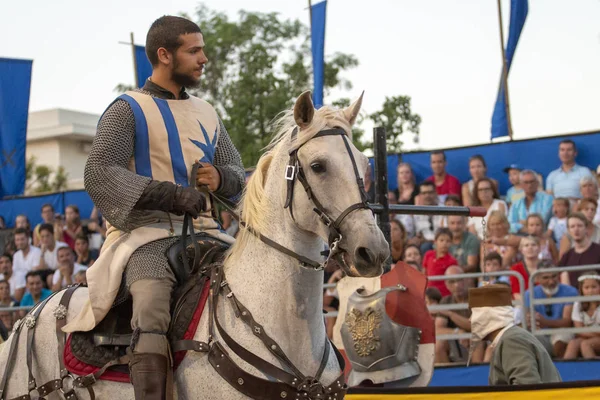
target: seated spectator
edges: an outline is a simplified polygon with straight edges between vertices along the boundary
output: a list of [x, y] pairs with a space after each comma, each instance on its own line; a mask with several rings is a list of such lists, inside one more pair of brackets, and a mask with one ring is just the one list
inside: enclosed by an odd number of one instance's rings
[[[423, 260], [423, 268], [427, 276], [439, 276], [444, 275], [447, 268], [454, 265], [457, 265], [457, 260], [452, 257], [449, 252], [450, 245], [452, 238], [451, 232], [446, 228], [441, 228], [436, 232], [435, 239], [435, 249], [425, 253]], [[437, 287], [442, 295], [443, 296], [449, 295], [450, 293], [444, 281], [428, 281], [428, 287]]]
[[[487, 274], [495, 272], [499, 272], [505, 270], [502, 265], [502, 256], [497, 252], [491, 252], [486, 254], [483, 260], [483, 272]], [[502, 283], [510, 285], [510, 278], [507, 274], [503, 276], [488, 276], [485, 280], [481, 278], [479, 280], [478, 287], [480, 287], [489, 284], [495, 284]]]
[[440, 199], [443, 202], [447, 196], [453, 194], [459, 196], [461, 195], [461, 186], [459, 180], [455, 177], [447, 173], [446, 170], [447, 162], [445, 154], [443, 151], [434, 151], [430, 153], [430, 163], [433, 174], [425, 180], [435, 184], [435, 188]]
[[[505, 202], [499, 198], [499, 194], [493, 182], [487, 178], [483, 178], [476, 182], [471, 203], [474, 206], [486, 207], [487, 211], [485, 218], [486, 222], [488, 220], [492, 212], [497, 211], [506, 215], [508, 211], [508, 208]], [[484, 227], [482, 222], [483, 218], [481, 217], [471, 217], [469, 220], [469, 228], [470, 232], [476, 235], [481, 241], [483, 238], [483, 233]]]
[[41, 206], [41, 212], [42, 222], [36, 225], [33, 232], [33, 245], [37, 247], [41, 247], [40, 229], [43, 224], [48, 224], [52, 225], [54, 222], [54, 207], [48, 203]]
[[546, 179], [546, 189], [547, 193], [556, 197], [565, 197], [571, 199], [577, 199], [581, 197], [580, 188], [580, 179], [587, 176], [592, 177], [591, 171], [586, 167], [576, 164], [577, 149], [575, 143], [571, 140], [567, 139], [560, 142], [559, 147], [559, 158], [562, 164], [559, 168], [551, 172]]
[[[534, 305], [536, 329], [563, 328], [567, 328], [572, 326], [572, 321], [571, 317], [573, 308], [573, 303], [554, 303], [556, 304]], [[559, 274], [556, 272], [540, 272], [536, 279], [539, 284], [533, 288], [533, 299], [540, 299], [568, 297], [573, 297], [578, 296], [578, 292], [574, 287], [559, 283]], [[556, 333], [549, 336], [545, 335], [538, 335], [537, 337], [544, 345], [552, 357], [562, 358], [565, 352], [568, 343], [574, 336], [569, 333]], [[554, 267], [548, 260], [544, 260], [537, 266], [540, 271]], [[530, 309], [530, 291], [525, 291], [524, 305], [528, 313]], [[529, 314], [525, 320], [529, 324], [531, 320]]]
[[[430, 288], [426, 288], [425, 293], [425, 301], [427, 306], [435, 305], [439, 304], [442, 298], [441, 294], [437, 288], [431, 287]], [[434, 316], [438, 313], [431, 312], [432, 316]]]
[[[403, 225], [406, 235], [406, 239], [414, 237], [415, 232], [414, 220], [413, 215], [405, 214], [396, 214], [391, 217], [394, 220], [399, 221]], [[397, 195], [395, 191], [388, 191], [388, 204], [392, 205], [393, 204], [398, 204], [397, 199]]]
[[87, 271], [81, 270], [74, 275], [74, 280], [76, 284], [87, 285], [87, 281], [86, 272]]
[[25, 292], [26, 283], [25, 280], [25, 274], [19, 273], [14, 273], [12, 262], [12, 257], [8, 254], [0, 255], [0, 279], [7, 281], [9, 283], [10, 295], [18, 302], [21, 300]]
[[106, 235], [106, 224], [104, 218], [100, 216], [98, 211], [96, 207], [94, 207], [91, 214], [87, 227], [89, 233], [90, 245], [90, 249], [99, 251], [105, 239]]
[[413, 263], [417, 264], [422, 269], [422, 256], [419, 247], [413, 244], [409, 244], [404, 248], [404, 252], [402, 260], [408, 264]]
[[[432, 248], [436, 230], [441, 227], [441, 225], [443, 218], [439, 215], [414, 215], [415, 229], [415, 236], [410, 241], [410, 243], [420, 246], [421, 253], [423, 254]], [[434, 184], [431, 182], [424, 182], [419, 185], [420, 190], [419, 199], [419, 205], [429, 205], [427, 206], [439, 205], [438, 195], [437, 195]]]
[[[523, 277], [525, 286], [522, 290], [527, 291], [529, 284], [529, 279], [532, 273], [536, 272], [540, 261], [539, 255], [540, 251], [539, 241], [536, 237], [528, 236], [521, 239], [519, 249], [523, 257], [523, 260], [513, 265], [510, 270], [517, 272]], [[510, 278], [513, 297], [516, 300], [521, 300], [520, 286], [520, 282], [515, 276], [511, 276]]]
[[43, 282], [39, 272], [37, 271], [31, 271], [26, 274], [26, 282], [27, 292], [23, 297], [22, 301], [20, 302], [20, 306], [33, 306], [49, 297], [52, 293], [52, 291], [43, 287]]
[[[462, 206], [461, 200], [459, 196], [454, 195], [450, 195], [448, 196], [447, 196], [444, 202], [444, 206], [449, 207]], [[448, 216], [443, 216], [441, 220], [440, 227], [448, 227]]]
[[75, 250], [75, 240], [78, 234], [82, 233], [87, 235], [87, 229], [84, 230], [81, 222], [79, 208], [75, 205], [70, 205], [65, 208], [65, 224], [62, 228], [62, 240], [73, 250]]
[[10, 285], [8, 281], [4, 280], [0, 280], [0, 307], [10, 307], [17, 306], [19, 303], [11, 295]]
[[505, 198], [506, 203], [510, 206], [520, 199], [524, 197], [524, 191], [520, 183], [520, 175], [521, 169], [517, 164], [512, 164], [502, 170], [509, 175], [509, 182], [513, 185], [507, 191]]
[[546, 233], [546, 236], [553, 239], [555, 243], [560, 244], [563, 237], [567, 231], [567, 217], [569, 213], [570, 207], [570, 201], [566, 198], [555, 198], [553, 202], [553, 215], [548, 225], [548, 229]]
[[452, 239], [450, 249], [450, 254], [458, 261], [458, 265], [462, 267], [465, 272], [477, 272], [479, 269], [479, 263], [480, 243], [476, 236], [466, 230], [466, 217], [462, 216], [448, 216], [448, 227], [452, 235]]
[[30, 239], [26, 228], [16, 228], [14, 237], [16, 248], [18, 249], [13, 256], [13, 270], [15, 273], [24, 274], [32, 270], [40, 264], [41, 250], [37, 247], [30, 245]]
[[479, 258], [482, 260], [486, 252], [498, 252], [503, 258], [502, 267], [507, 267], [511, 266], [516, 258], [518, 248], [509, 243], [506, 242], [509, 232], [509, 224], [506, 215], [499, 211], [493, 211], [488, 217], [486, 226], [487, 228], [487, 235], [486, 240], [482, 249], [482, 253]]
[[407, 238], [407, 235], [403, 225], [398, 220], [392, 219], [390, 222], [391, 227], [390, 232], [391, 246], [391, 250], [392, 264], [395, 264], [402, 259]]
[[85, 266], [90, 267], [98, 257], [98, 250], [90, 250], [89, 245], [89, 240], [87, 236], [83, 234], [79, 234], [76, 238], [75, 243], [75, 252], [77, 257], [76, 260], [77, 263]]
[[19, 229], [23, 229], [26, 232], [28, 239], [30, 245], [32, 242], [32, 235], [31, 224], [28, 217], [25, 214], [21, 214], [16, 216], [15, 221], [15, 230]]
[[52, 283], [52, 291], [59, 291], [75, 283], [75, 276], [78, 272], [87, 270], [86, 266], [74, 262], [75, 260], [72, 250], [68, 247], [60, 247], [57, 254], [58, 260], [58, 267], [53, 276]]
[[[576, 338], [569, 343], [565, 352], [564, 359], [576, 359], [580, 353], [584, 359], [596, 359], [600, 352], [600, 332], [587, 332], [576, 334]], [[596, 301], [579, 301], [574, 304], [571, 317], [575, 327], [579, 328], [584, 327], [600, 326], [600, 312], [599, 308], [600, 302]], [[600, 295], [600, 275], [595, 271], [588, 271], [581, 275], [578, 279], [578, 291], [580, 296], [596, 296]]]
[[520, 182], [524, 189], [525, 196], [521, 199], [515, 202], [511, 207], [509, 211], [508, 217], [510, 224], [510, 233], [526, 233], [525, 221], [528, 215], [533, 213], [537, 213], [541, 215], [545, 223], [549, 222], [551, 216], [552, 210], [553, 197], [545, 192], [538, 191], [539, 184], [535, 172], [531, 170], [523, 170], [520, 175]]
[[549, 260], [555, 265], [559, 261], [558, 256], [558, 250], [553, 240], [545, 235], [545, 226], [542, 217], [538, 214], [530, 214], [526, 220], [526, 231], [529, 236], [537, 237], [540, 247], [540, 251], [539, 258]]
[[58, 266], [57, 252], [59, 248], [69, 246], [63, 242], [57, 242], [54, 237], [54, 227], [50, 224], [43, 224], [39, 229], [40, 240], [41, 248], [40, 246], [41, 255], [39, 265], [32, 270], [40, 271], [40, 274], [47, 288], [51, 288], [51, 281], [48, 277], [52, 275]]
[[[471, 332], [470, 313], [469, 309], [446, 311], [437, 311], [435, 320], [436, 334], [457, 334]], [[443, 363], [467, 361], [469, 354], [469, 339], [462, 340], [436, 340], [435, 349], [435, 363]], [[464, 279], [449, 279], [445, 281], [446, 290], [449, 294], [443, 297], [439, 305], [468, 303], [468, 286]], [[483, 361], [484, 348], [483, 343], [479, 343], [475, 349], [471, 358], [471, 362], [475, 363], [479, 363]], [[456, 266], [451, 266], [446, 270], [445, 275], [458, 275], [464, 273], [460, 267]]]
[[[573, 240], [574, 246], [561, 257], [559, 264], [560, 267], [591, 265], [600, 264], [600, 245], [593, 242], [589, 236], [589, 229], [590, 222], [583, 214], [578, 212], [571, 214], [568, 218], [568, 233]], [[578, 281], [578, 277], [582, 274], [581, 271], [566, 271], [561, 274], [561, 283], [575, 286]]]
[[469, 206], [473, 205], [473, 199], [475, 196], [475, 184], [482, 179], [489, 179], [492, 183], [497, 193], [498, 189], [498, 183], [495, 179], [487, 178], [487, 166], [485, 160], [482, 155], [477, 154], [469, 158], [469, 171], [472, 179], [462, 185], [462, 201], [465, 206]]
[[[587, 176], [580, 179], [580, 191], [581, 195], [580, 199], [577, 203], [583, 199], [594, 199], [598, 203], [600, 196], [600, 194], [597, 180], [591, 176]], [[600, 208], [597, 208], [596, 216], [595, 214], [592, 222], [596, 224], [600, 224]]]
[[[581, 199], [578, 204], [576, 210], [585, 216], [589, 223], [587, 228], [589, 236], [592, 242], [600, 244], [600, 227], [593, 222], [593, 219], [596, 213], [598, 207], [598, 203], [593, 199], [587, 198], [585, 199]], [[570, 249], [574, 246], [572, 238], [567, 229], [567, 231], [560, 243], [560, 258]]]
[[398, 204], [409, 205], [414, 205], [416, 196], [419, 194], [419, 189], [416, 184], [416, 180], [410, 164], [406, 163], [400, 163], [397, 168], [397, 184], [398, 188], [396, 191], [397, 200]]
[[[6, 311], [4, 312], [0, 312], [0, 323], [6, 328], [7, 332], [11, 332], [11, 331], [13, 327], [14, 320], [13, 313], [11, 312]], [[2, 343], [0, 340], [0, 344]]]

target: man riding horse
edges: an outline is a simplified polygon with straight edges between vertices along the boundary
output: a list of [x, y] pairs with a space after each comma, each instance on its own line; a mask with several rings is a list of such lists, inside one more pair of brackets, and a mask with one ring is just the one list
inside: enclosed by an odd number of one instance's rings
[[[194, 228], [230, 244], [234, 239], [224, 233], [213, 217], [206, 196], [195, 186], [203, 186], [222, 197], [235, 198], [242, 192], [245, 176], [240, 156], [214, 108], [205, 101], [188, 94], [184, 88], [198, 87], [204, 66], [208, 60], [204, 52], [205, 42], [199, 26], [187, 19], [164, 15], [153, 23], [147, 35], [146, 52], [154, 71], [142, 88], [120, 95], [102, 115], [85, 169], [85, 187], [94, 202], [106, 218], [108, 227], [107, 238], [100, 257], [87, 274], [90, 299], [76, 319], [64, 327], [64, 332], [91, 331], [113, 306], [131, 296], [133, 307], [132, 326], [134, 333], [131, 345], [132, 357], [129, 366], [136, 399], [162, 399], [167, 397], [167, 379], [171, 363], [169, 345], [166, 335], [170, 321], [170, 298], [176, 279], [170, 267], [166, 254], [169, 247], [176, 243], [185, 215], [192, 215]], [[200, 163], [196, 176], [192, 176], [192, 164]]]

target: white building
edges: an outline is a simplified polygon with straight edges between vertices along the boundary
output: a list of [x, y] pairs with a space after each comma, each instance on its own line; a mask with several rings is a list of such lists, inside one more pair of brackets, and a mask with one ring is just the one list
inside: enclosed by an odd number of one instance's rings
[[28, 161], [32, 155], [36, 160], [36, 165], [44, 165], [49, 167], [55, 172], [59, 166], [63, 166], [68, 176], [68, 189], [83, 189], [83, 171], [96, 131], [99, 115], [63, 109], [58, 108], [30, 113], [28, 119], [26, 157]]

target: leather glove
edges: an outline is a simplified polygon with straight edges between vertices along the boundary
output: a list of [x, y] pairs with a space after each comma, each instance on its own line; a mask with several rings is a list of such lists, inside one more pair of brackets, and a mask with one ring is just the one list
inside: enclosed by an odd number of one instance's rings
[[172, 212], [178, 215], [182, 215], [185, 213], [189, 213], [192, 217], [196, 218], [201, 212], [206, 210], [206, 197], [200, 192], [194, 188], [177, 186], [175, 192], [173, 199], [173, 205]]

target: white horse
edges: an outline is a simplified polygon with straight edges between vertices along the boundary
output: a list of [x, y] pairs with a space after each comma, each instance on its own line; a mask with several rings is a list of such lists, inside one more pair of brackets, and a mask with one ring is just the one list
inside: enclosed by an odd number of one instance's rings
[[[327, 107], [315, 110], [308, 91], [297, 99], [293, 110], [285, 112], [279, 120], [278, 131], [267, 151], [261, 158], [247, 186], [240, 212], [245, 222], [255, 230], [297, 253], [317, 261], [330, 232], [313, 210], [315, 206], [299, 183], [294, 186], [293, 215], [284, 207], [286, 199], [286, 169], [291, 147], [304, 143], [298, 153], [298, 160], [315, 195], [331, 217], [336, 218], [351, 205], [362, 201], [352, 163], [341, 136], [313, 137], [323, 129], [342, 128], [351, 138], [351, 130], [361, 105], [362, 97], [346, 109], [337, 110]], [[247, 307], [255, 319], [278, 344], [298, 370], [307, 376], [314, 376], [319, 367], [327, 341], [322, 309], [323, 273], [301, 267], [298, 261], [268, 246], [247, 230], [242, 229], [225, 262], [224, 269], [229, 286], [239, 301]], [[374, 277], [382, 274], [382, 264], [389, 255], [388, 245], [370, 209], [358, 209], [347, 215], [340, 227], [343, 237], [339, 244], [343, 252], [343, 267], [350, 276]], [[207, 354], [189, 352], [174, 374], [175, 399], [240, 399], [247, 398], [223, 379], [208, 362]], [[35, 335], [33, 369], [38, 385], [58, 378], [57, 341], [55, 333], [56, 320], [53, 313], [60, 299], [60, 293], [48, 303], [37, 320]], [[231, 304], [223, 296], [216, 311], [223, 327], [237, 343], [272, 364], [285, 368], [240, 319], [235, 317]], [[28, 370], [26, 364], [26, 327], [19, 339], [17, 355], [4, 399], [10, 399], [27, 393]], [[97, 399], [134, 399], [132, 384], [101, 380], [92, 385]], [[332, 350], [321, 379], [322, 386], [329, 386], [342, 371]], [[78, 314], [87, 297], [87, 288], [76, 290], [70, 303], [67, 320]], [[207, 305], [193, 339], [207, 343], [209, 318]], [[348, 141], [362, 179], [368, 159]], [[229, 351], [235, 363], [250, 374], [267, 379], [265, 375]], [[2, 347], [0, 358], [0, 377], [6, 368], [9, 347], [13, 336]], [[86, 389], [77, 389], [78, 398], [89, 398]], [[299, 128], [294, 140], [291, 135], [295, 127]], [[58, 398], [58, 391], [47, 397]]]

